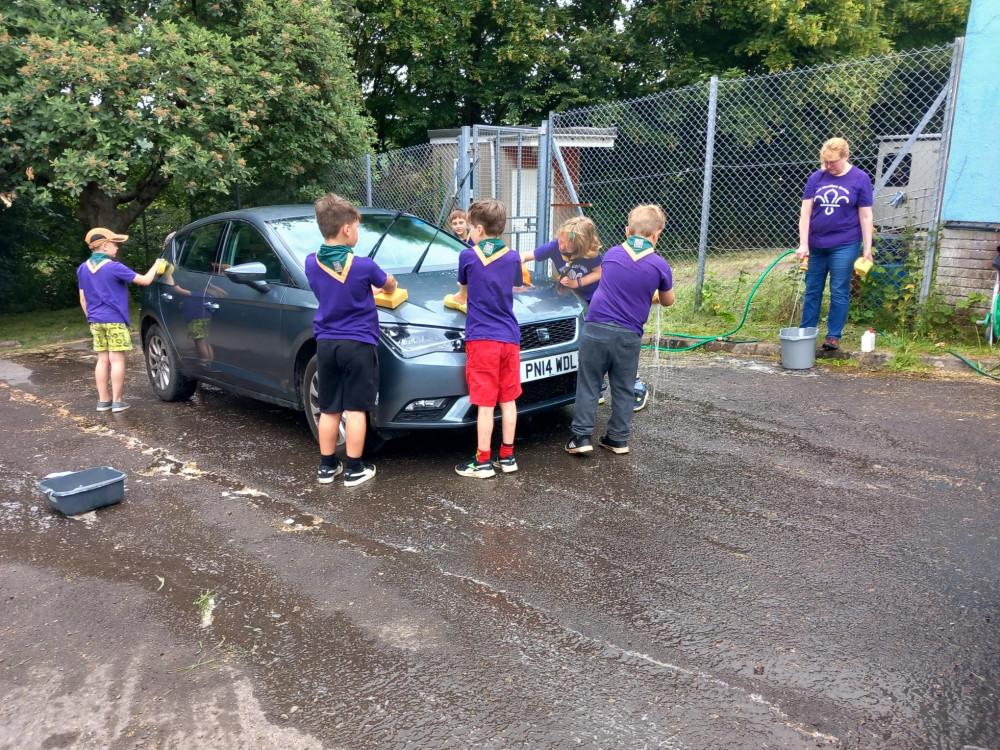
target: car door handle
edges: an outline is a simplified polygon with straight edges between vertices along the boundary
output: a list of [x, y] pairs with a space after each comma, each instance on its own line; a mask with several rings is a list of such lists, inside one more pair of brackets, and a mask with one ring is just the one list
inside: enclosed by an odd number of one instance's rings
[[219, 304], [209, 301], [205, 301], [204, 306], [210, 310], [215, 311], [219, 309]]
[[161, 293], [160, 295], [161, 299], [166, 300], [164, 301], [169, 301], [173, 300], [173, 295], [168, 293]]

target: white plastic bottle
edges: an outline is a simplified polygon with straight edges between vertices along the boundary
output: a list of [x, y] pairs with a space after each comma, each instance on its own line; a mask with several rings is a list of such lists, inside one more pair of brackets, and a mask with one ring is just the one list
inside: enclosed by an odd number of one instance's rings
[[874, 329], [869, 329], [861, 336], [861, 351], [865, 353], [874, 351], [876, 335]]

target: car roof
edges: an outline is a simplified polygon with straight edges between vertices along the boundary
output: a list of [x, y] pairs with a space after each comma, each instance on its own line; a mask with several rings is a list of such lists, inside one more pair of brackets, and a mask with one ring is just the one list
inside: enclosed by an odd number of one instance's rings
[[[315, 209], [313, 204], [288, 204], [286, 205], [261, 206], [220, 213], [200, 218], [196, 222], [242, 219], [252, 221], [260, 221], [264, 222], [306, 216], [315, 217]], [[385, 215], [396, 215], [394, 210], [365, 207], [358, 207], [359, 212], [364, 216]]]

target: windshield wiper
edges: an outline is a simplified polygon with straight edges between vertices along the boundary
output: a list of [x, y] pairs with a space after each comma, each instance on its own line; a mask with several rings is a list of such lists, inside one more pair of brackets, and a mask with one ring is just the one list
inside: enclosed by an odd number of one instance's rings
[[[415, 274], [419, 272], [423, 262], [431, 247], [433, 242], [441, 231], [441, 227], [437, 226], [435, 231], [411, 272]], [[451, 199], [451, 206], [453, 206], [461, 189], [478, 163], [478, 157], [470, 166], [466, 173], [456, 187], [455, 193]]]

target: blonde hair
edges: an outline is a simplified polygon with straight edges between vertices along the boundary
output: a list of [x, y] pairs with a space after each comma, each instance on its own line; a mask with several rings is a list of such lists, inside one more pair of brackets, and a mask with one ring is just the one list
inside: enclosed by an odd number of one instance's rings
[[503, 233], [507, 219], [507, 210], [504, 204], [496, 199], [485, 199], [476, 201], [471, 204], [467, 213], [467, 223], [471, 226], [482, 225], [486, 237], [497, 238]]
[[[820, 151], [820, 161], [833, 161], [848, 157], [850, 152], [847, 140], [841, 137], [833, 137], [824, 142]], [[836, 159], [828, 158], [836, 155]]]
[[656, 204], [643, 204], [633, 208], [628, 217], [628, 226], [631, 234], [649, 237], [658, 232], [662, 231], [665, 226], [665, 215], [661, 207]]
[[558, 230], [557, 236], [564, 239], [570, 252], [568, 257], [570, 261], [582, 258], [593, 258], [598, 255], [600, 244], [595, 225], [591, 219], [583, 216], [578, 216], [565, 221]]
[[354, 205], [346, 199], [333, 193], [328, 193], [316, 201], [315, 210], [318, 226], [325, 239], [332, 239], [339, 235], [344, 225], [351, 224], [361, 219], [360, 213]]

